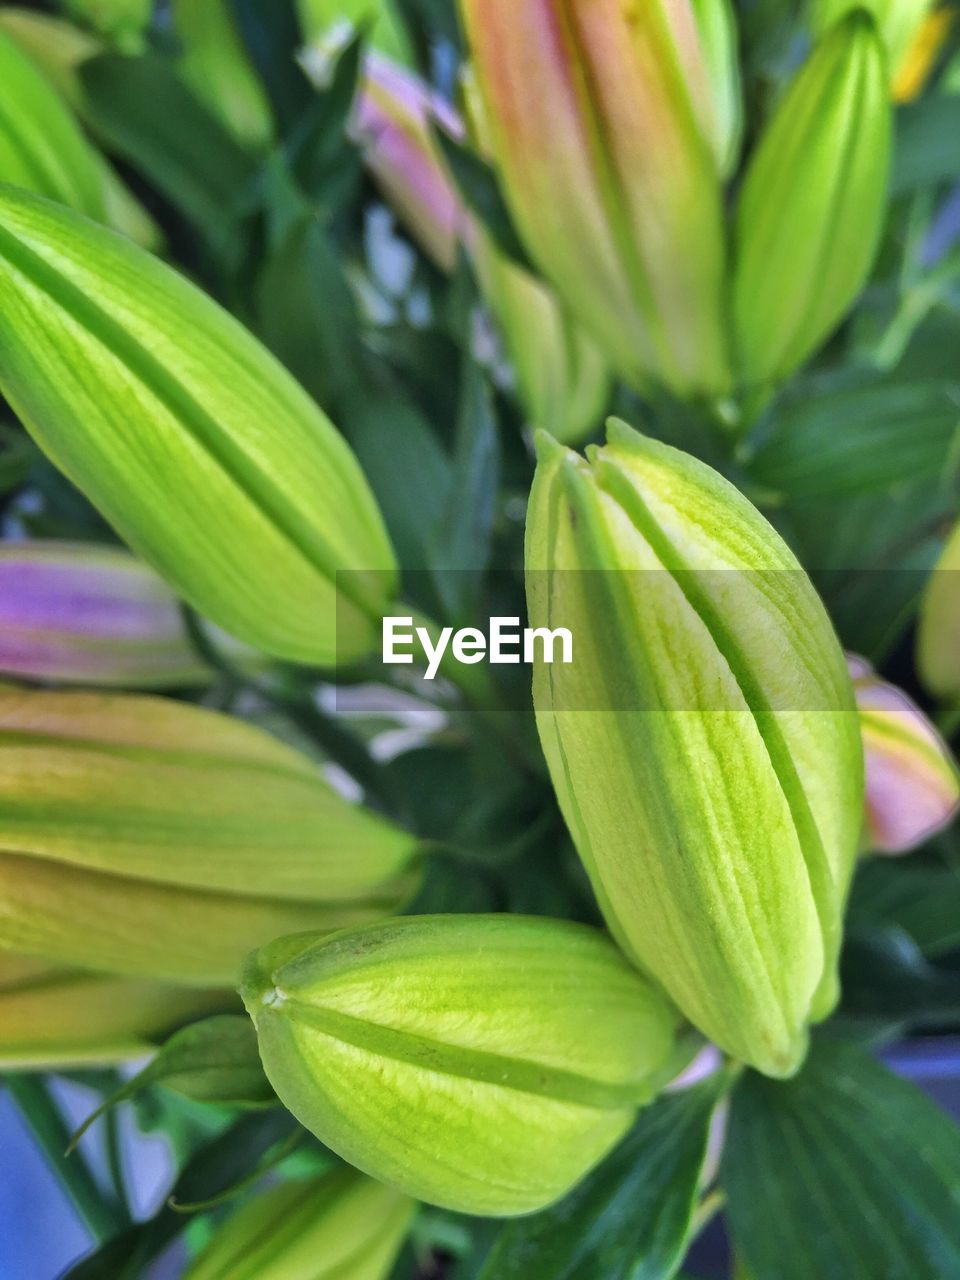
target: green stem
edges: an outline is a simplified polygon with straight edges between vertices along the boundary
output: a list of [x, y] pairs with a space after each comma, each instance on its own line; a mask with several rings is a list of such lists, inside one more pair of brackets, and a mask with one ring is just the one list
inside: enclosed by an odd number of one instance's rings
[[101, 1192], [84, 1158], [78, 1152], [69, 1159], [64, 1156], [70, 1138], [69, 1130], [44, 1080], [39, 1076], [11, 1074], [4, 1081], [9, 1095], [26, 1123], [53, 1172], [93, 1236], [99, 1242], [109, 1239], [129, 1224], [130, 1220], [122, 1207]]

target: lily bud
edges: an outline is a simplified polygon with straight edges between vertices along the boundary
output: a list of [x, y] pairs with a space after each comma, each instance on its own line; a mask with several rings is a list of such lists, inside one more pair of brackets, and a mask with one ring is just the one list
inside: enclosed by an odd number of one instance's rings
[[729, 176], [736, 166], [743, 134], [743, 106], [739, 64], [737, 23], [732, 0], [690, 0], [696, 22], [714, 105], [714, 123], [712, 137], [721, 176]]
[[891, 123], [884, 48], [871, 19], [859, 10], [827, 32], [793, 82], [764, 131], [747, 171], [739, 201], [735, 228], [734, 322], [742, 381], [760, 397], [792, 372], [828, 338], [864, 286], [874, 260], [886, 210]]
[[901, 689], [878, 678], [865, 660], [849, 654], [848, 661], [860, 715], [865, 757], [865, 819], [864, 844], [869, 851], [892, 854], [908, 852], [950, 824], [960, 804], [960, 778], [948, 748], [929, 720]]
[[669, 1071], [677, 1015], [598, 931], [579, 924], [518, 916], [434, 916], [406, 918], [324, 939], [282, 938], [249, 959], [240, 991], [256, 1025], [265, 1072], [284, 1105], [326, 1145], [363, 1171], [415, 1197], [461, 1212], [505, 1217], [535, 1211], [560, 1197], [614, 1145], [632, 1123], [638, 1105], [649, 1101]]
[[[159, 688], [207, 684], [212, 673], [190, 644], [178, 603], [155, 573], [121, 548], [88, 544], [39, 541], [0, 544], [0, 673], [22, 679], [104, 686]], [[221, 633], [216, 644], [233, 660], [248, 665], [256, 656]]]
[[530, 256], [624, 376], [644, 389], [654, 383], [682, 396], [724, 393], [730, 381], [723, 317], [725, 258], [721, 189], [710, 138], [714, 136], [713, 99], [690, 4], [658, 0], [635, 6], [606, 0], [460, 0], [492, 150], [517, 227]]
[[80, 967], [202, 985], [234, 983], [242, 956], [285, 929], [327, 929], [377, 918], [399, 907], [416, 888], [414, 838], [337, 794], [308, 759], [249, 724], [187, 704], [148, 697], [26, 691], [5, 687], [0, 696], [0, 945]]
[[0, 1067], [8, 1069], [52, 1070], [56, 1068], [114, 1064], [142, 1056], [155, 1044], [182, 1023], [232, 1005], [229, 991], [206, 991], [57, 967], [43, 960], [0, 951]]
[[180, 73], [194, 92], [219, 117], [240, 142], [255, 147], [266, 146], [273, 134], [272, 114], [266, 93], [251, 63], [226, 0], [174, 0], [173, 13], [175, 31], [183, 47], [183, 54], [179, 64]]
[[103, 218], [104, 212], [101, 161], [80, 131], [67, 108], [45, 78], [13, 40], [0, 30], [0, 73], [7, 105], [0, 120], [0, 181], [24, 188], [69, 206], [93, 218]]
[[321, 1280], [388, 1280], [417, 1208], [412, 1200], [351, 1170], [340, 1170], [322, 1177], [289, 1181], [257, 1195], [219, 1227], [208, 1246], [184, 1273], [183, 1280], [222, 1280], [230, 1276], [249, 1275], [261, 1280], [291, 1280], [308, 1276]]
[[960, 522], [948, 539], [941, 556], [929, 579], [921, 605], [917, 657], [919, 673], [926, 688], [937, 697], [946, 700], [960, 700]]
[[728, 1053], [770, 1075], [787, 1076], [805, 1055], [807, 1023], [826, 1015], [835, 1002], [842, 911], [857, 852], [863, 796], [862, 751], [852, 687], [833, 628], [806, 575], [783, 541], [738, 491], [703, 463], [612, 421], [607, 446], [589, 451], [589, 462], [540, 436], [540, 459], [528, 513], [526, 558], [528, 603], [533, 627], [568, 627], [574, 640], [573, 663], [534, 666], [534, 698], [540, 735], [558, 799], [609, 926], [628, 956], [659, 982], [691, 1022]]
[[887, 51], [890, 77], [896, 77], [916, 35], [933, 6], [933, 0], [813, 0], [811, 25], [815, 35], [820, 36], [855, 9], [864, 9], [874, 18]]
[[44, 75], [65, 101], [74, 109], [80, 106], [82, 98], [78, 69], [83, 63], [105, 52], [105, 45], [97, 37], [62, 19], [46, 13], [16, 6], [3, 6], [0, 10], [0, 31], [10, 38]]
[[44, 201], [10, 188], [0, 188], [0, 387], [24, 424], [54, 463], [90, 498], [130, 546], [200, 613], [256, 648], [291, 661], [326, 665], [363, 657], [373, 648], [396, 583], [395, 560], [377, 507], [355, 457], [329, 421], [280, 363], [230, 315], [180, 275], [125, 240]]

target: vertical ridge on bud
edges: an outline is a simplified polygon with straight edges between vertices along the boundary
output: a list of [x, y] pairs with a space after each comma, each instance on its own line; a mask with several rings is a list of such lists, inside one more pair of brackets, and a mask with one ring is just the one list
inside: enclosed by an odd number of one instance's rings
[[862, 757], [852, 692], [837, 640], [811, 585], [784, 544], [741, 494], [702, 463], [612, 423], [606, 447], [589, 451], [589, 461], [543, 443], [528, 516], [526, 566], [531, 623], [570, 627], [579, 651], [573, 666], [537, 665], [533, 681], [538, 727], [561, 805], [612, 932], [641, 968], [655, 977], [690, 1020], [728, 1052], [773, 1075], [789, 1075], [803, 1057], [808, 1021], [826, 1014], [835, 1000], [842, 907], [854, 865], [862, 801]]
[[22, 421], [53, 462], [89, 497], [130, 546], [199, 612], [255, 648], [290, 661], [328, 665], [365, 656], [376, 643], [379, 620], [396, 587], [396, 563], [383, 521], [362, 470], [344, 439], [288, 372], [242, 325], [187, 280], [128, 241], [58, 207], [8, 187], [0, 187], [0, 387]]
[[624, 374], [640, 386], [660, 385], [680, 395], [719, 394], [728, 388], [729, 372], [721, 309], [724, 289], [725, 253], [720, 186], [700, 112], [712, 110], [710, 91], [688, 0], [563, 0], [460, 0], [480, 94], [489, 124], [491, 148], [516, 222], [530, 256]]
[[848, 654], [848, 663], [854, 682], [864, 744], [866, 778], [864, 844], [868, 850], [883, 853], [905, 853], [922, 843], [951, 823], [960, 805], [960, 774], [945, 742], [922, 712], [902, 690], [877, 677], [867, 661]]
[[858, 10], [827, 32], [792, 82], [760, 139], [746, 172], [736, 214], [733, 307], [740, 375], [747, 387], [760, 394], [793, 372], [832, 332], [856, 297], [873, 264], [885, 213], [891, 122], [883, 47], [870, 16]]

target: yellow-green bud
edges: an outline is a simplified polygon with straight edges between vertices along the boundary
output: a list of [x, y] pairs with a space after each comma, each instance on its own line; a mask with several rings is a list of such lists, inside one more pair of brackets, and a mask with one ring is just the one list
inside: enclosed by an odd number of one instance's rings
[[250, 949], [293, 929], [332, 929], [377, 918], [398, 908], [416, 887], [414, 838], [337, 794], [308, 759], [250, 724], [187, 704], [149, 697], [0, 689], [0, 945], [75, 966], [200, 985], [231, 985]]
[[739, 65], [737, 22], [732, 0], [691, 0], [714, 104], [712, 138], [721, 174], [726, 177], [736, 168], [743, 131], [743, 107]]
[[309, 1280], [385, 1280], [390, 1274], [410, 1225], [416, 1206], [412, 1200], [351, 1170], [341, 1170], [323, 1177], [289, 1181], [258, 1195], [230, 1217], [184, 1274], [183, 1280]]
[[377, 507], [358, 463], [342, 437], [286, 370], [238, 322], [183, 277], [127, 241], [56, 206], [11, 188], [0, 188], [0, 387], [24, 424], [56, 465], [94, 502], [127, 542], [195, 608], [238, 638], [277, 657], [324, 666], [361, 657], [373, 648], [395, 585], [395, 560]]
[[691, 1021], [728, 1053], [772, 1075], [789, 1075], [804, 1057], [808, 1021], [825, 1016], [834, 1003], [842, 910], [857, 851], [863, 792], [862, 748], [852, 687], [838, 640], [809, 580], [782, 540], [743, 496], [705, 464], [612, 422], [606, 447], [589, 450], [589, 462], [543, 437], [527, 523], [527, 591], [532, 626], [571, 630], [574, 662], [534, 667], [534, 695], [539, 731], [558, 798], [609, 925], [626, 952], [659, 982]]
[[143, 45], [143, 36], [152, 16], [153, 0], [58, 0], [60, 6], [69, 16], [112, 41], [118, 49], [130, 53], [139, 52]]
[[856, 298], [872, 267], [885, 215], [891, 127], [885, 52], [872, 19], [859, 10], [827, 32], [795, 78], [762, 135], [745, 175], [735, 225], [734, 322], [741, 380], [758, 398], [797, 369], [829, 336]]
[[77, 70], [82, 64], [106, 51], [103, 42], [95, 36], [62, 19], [46, 13], [17, 6], [3, 6], [0, 10], [0, 30], [18, 45], [71, 107], [78, 108], [82, 100], [82, 89]]
[[874, 17], [888, 53], [888, 66], [891, 77], [895, 76], [909, 50], [914, 38], [934, 4], [934, 0], [812, 0], [811, 26], [817, 36], [821, 35], [837, 22], [856, 9], [863, 9]]
[[183, 1022], [231, 1006], [231, 992], [188, 988], [57, 967], [41, 959], [0, 951], [0, 1068], [44, 1070], [94, 1064], [105, 1065], [144, 1056], [154, 1044]]
[[940, 699], [960, 701], [960, 522], [951, 534], [928, 582], [921, 606], [917, 658], [919, 673], [926, 688]]
[[183, 47], [180, 70], [187, 83], [242, 143], [260, 147], [269, 142], [273, 132], [272, 114], [266, 93], [251, 63], [226, 0], [173, 0], [174, 27]]
[[0, 81], [3, 85], [4, 109], [0, 117], [0, 182], [9, 183], [65, 204], [92, 218], [103, 218], [104, 208], [101, 160], [84, 137], [69, 111], [48, 81], [12, 38], [0, 31]]
[[515, 916], [436, 916], [406, 918], [324, 939], [288, 938], [268, 946], [249, 960], [240, 992], [257, 1028], [265, 1072], [285, 1106], [329, 1147], [364, 1171], [412, 1196], [462, 1212], [507, 1216], [534, 1211], [559, 1198], [611, 1148], [629, 1127], [638, 1106], [651, 1098], [671, 1057], [676, 1014], [660, 995], [634, 972], [604, 935], [581, 924]]

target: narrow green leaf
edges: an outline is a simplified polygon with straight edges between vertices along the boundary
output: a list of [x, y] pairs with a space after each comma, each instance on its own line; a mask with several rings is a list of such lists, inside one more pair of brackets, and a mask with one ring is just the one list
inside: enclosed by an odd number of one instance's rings
[[867, 862], [862, 866], [855, 881], [850, 907], [850, 920], [855, 924], [877, 927], [896, 927], [907, 933], [926, 956], [938, 957], [960, 946], [960, 869], [952, 866], [897, 860], [893, 862], [880, 859]]
[[148, 1065], [102, 1103], [83, 1123], [71, 1139], [71, 1150], [88, 1129], [107, 1111], [154, 1085], [161, 1085], [196, 1101], [238, 1107], [259, 1107], [275, 1103], [275, 1096], [262, 1070], [255, 1033], [251, 1022], [245, 1017], [225, 1014], [214, 1016], [181, 1029], [166, 1042]]
[[676, 1094], [665, 1095], [642, 1114], [638, 1124], [614, 1152], [566, 1197], [547, 1211], [509, 1223], [496, 1239], [479, 1280], [667, 1280], [680, 1267], [688, 1241], [706, 1149], [709, 1124], [719, 1089], [715, 1080]]
[[517, 264], [533, 272], [524, 248], [520, 240], [505, 202], [494, 170], [472, 147], [453, 138], [441, 129], [434, 129], [434, 136], [439, 144], [454, 181], [465, 201], [487, 229], [499, 249]]
[[754, 1074], [745, 1075], [734, 1095], [722, 1172], [733, 1236], [754, 1280], [941, 1280], [960, 1275], [960, 1128], [912, 1085], [890, 1073], [856, 1045], [822, 1039], [798, 1077], [778, 1083]]
[[850, 930], [846, 936], [841, 968], [842, 1002], [840, 1011], [843, 1017], [871, 1023], [922, 1025], [960, 1018], [960, 975], [939, 970], [926, 960], [915, 942], [901, 928]]

